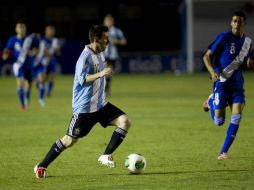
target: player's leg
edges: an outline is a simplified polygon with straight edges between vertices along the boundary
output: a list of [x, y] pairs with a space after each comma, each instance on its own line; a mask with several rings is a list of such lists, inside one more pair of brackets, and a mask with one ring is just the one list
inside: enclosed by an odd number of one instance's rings
[[31, 65], [32, 64], [26, 64], [24, 67], [24, 82], [25, 80], [24, 86], [25, 102], [25, 103], [28, 107], [30, 100], [32, 87], [33, 77], [33, 69]]
[[78, 138], [71, 137], [71, 136], [66, 135], [61, 139], [59, 139], [54, 143], [53, 144], [48, 152], [44, 158], [41, 163], [37, 164], [34, 169], [34, 171], [37, 179], [38, 178], [45, 178], [46, 173], [46, 169], [50, 163], [52, 163], [65, 149], [70, 147], [74, 145], [77, 142]]
[[219, 156], [218, 159], [226, 159], [228, 158], [227, 153], [235, 138], [238, 130], [241, 119], [242, 112], [244, 105], [244, 104], [237, 103], [232, 105], [232, 111], [230, 123], [228, 128], [225, 140], [223, 145]]
[[42, 107], [46, 106], [45, 105], [45, 82], [46, 76], [45, 71], [43, 66], [38, 67], [40, 68], [36, 68], [38, 69], [37, 73], [38, 72], [37, 76], [38, 84], [37, 82], [39, 94], [39, 102]]
[[46, 70], [48, 83], [47, 88], [47, 95], [48, 97], [51, 96], [53, 88], [54, 88], [55, 80], [56, 67], [57, 63], [55, 60], [51, 60]]
[[50, 72], [48, 76], [48, 81], [47, 92], [47, 96], [51, 96], [52, 91], [54, 86], [55, 77], [55, 73], [54, 72]]
[[20, 100], [22, 110], [26, 110], [27, 106], [26, 108], [25, 99], [25, 95], [24, 88], [25, 82], [23, 78], [19, 77], [17, 77], [16, 80], [17, 89], [17, 93], [19, 98], [19, 102]]
[[[212, 106], [211, 111], [213, 108], [214, 112], [214, 115], [213, 120], [215, 124], [215, 125], [219, 126], [223, 125], [225, 121], [225, 117], [227, 104], [228, 94], [224, 83], [217, 82], [216, 84], [215, 82], [213, 93], [213, 98], [212, 96], [213, 101], [209, 104]], [[212, 112], [211, 115], [212, 117]]]
[[209, 96], [204, 102], [202, 106], [204, 111], [207, 112], [210, 110], [210, 114], [213, 121], [214, 119], [215, 112], [213, 102], [214, 98], [213, 97], [213, 93], [209, 95]]
[[69, 126], [67, 130], [67, 134], [61, 139], [59, 139], [54, 143], [53, 144], [48, 152], [42, 161], [42, 162], [35, 166], [34, 171], [36, 175], [37, 178], [44, 178], [45, 176], [46, 169], [50, 163], [51, 163], [66, 149], [73, 146], [78, 140], [80, 138], [88, 134], [96, 122], [93, 118], [93, 114], [73, 114], [70, 121]]
[[112, 154], [122, 142], [127, 134], [128, 131], [131, 126], [130, 120], [129, 119], [127, 115], [121, 115], [118, 117], [110, 123], [116, 127], [114, 132], [113, 133], [110, 141], [108, 145], [105, 150], [104, 154]]
[[22, 65], [20, 65], [16, 63], [14, 63], [13, 66], [13, 73], [16, 78], [17, 93], [18, 95], [22, 110], [25, 111], [27, 107], [25, 100], [25, 83], [24, 74], [25, 76], [24, 66]]
[[103, 155], [100, 156], [98, 160], [100, 163], [109, 167], [115, 167], [115, 164], [112, 157], [112, 153], [116, 150], [123, 141], [126, 136], [128, 131], [131, 126], [131, 123], [127, 115], [122, 111], [118, 108], [109, 103], [104, 107], [104, 108], [101, 113], [102, 120], [99, 122], [105, 127], [109, 125], [112, 125], [116, 127], [106, 148], [103, 154]]

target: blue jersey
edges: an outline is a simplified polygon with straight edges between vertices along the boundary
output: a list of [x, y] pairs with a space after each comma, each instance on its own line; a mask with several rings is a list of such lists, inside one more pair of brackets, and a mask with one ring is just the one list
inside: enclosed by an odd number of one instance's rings
[[251, 39], [248, 37], [244, 35], [242, 37], [238, 37], [233, 35], [232, 31], [227, 31], [229, 32], [224, 32], [217, 36], [217, 37], [209, 46], [209, 48], [212, 52], [214, 59], [214, 68], [217, 73], [220, 74], [220, 82], [226, 82], [230, 86], [234, 85], [234, 87], [238, 86], [239, 88], [243, 87], [243, 77], [242, 72], [243, 68], [242, 66], [250, 55], [251, 49]]
[[[55, 66], [57, 62], [56, 53], [56, 51], [60, 48], [59, 46], [59, 42], [57, 38], [53, 38], [49, 39], [44, 36], [40, 38], [39, 46], [39, 50], [38, 54], [36, 58], [35, 65], [36, 67], [39, 64], [41, 64], [47, 67], [51, 65]], [[45, 51], [46, 48], [50, 54], [50, 56], [46, 56]]]
[[32, 64], [34, 57], [32, 57], [28, 55], [28, 51], [33, 49], [33, 48], [38, 46], [38, 41], [35, 36], [36, 35], [30, 34], [32, 35], [28, 35], [23, 38], [19, 38], [15, 35], [9, 38], [5, 48], [13, 52], [13, 61], [16, 62], [20, 62], [18, 63], [22, 65], [25, 64]]
[[119, 40], [124, 40], [126, 39], [123, 33], [119, 28], [112, 26], [109, 30], [109, 43], [105, 51], [104, 50], [104, 54], [106, 58], [111, 60], [115, 60], [119, 58], [119, 53], [117, 47], [117, 46], [112, 43], [112, 40], [116, 39]]
[[74, 81], [73, 88], [73, 96], [72, 101], [73, 113], [90, 113], [95, 112], [99, 110], [106, 105], [105, 94], [104, 90], [105, 88], [105, 77], [99, 78], [92, 82], [86, 83], [86, 77], [101, 71], [105, 68], [105, 59], [103, 53], [95, 54], [87, 45], [79, 57], [76, 64]]

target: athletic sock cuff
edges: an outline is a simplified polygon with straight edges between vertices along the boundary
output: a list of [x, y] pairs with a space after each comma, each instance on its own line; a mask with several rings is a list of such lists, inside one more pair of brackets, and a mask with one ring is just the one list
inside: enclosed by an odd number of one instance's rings
[[120, 128], [116, 128], [115, 131], [116, 132], [124, 136], [128, 135], [127, 134], [127, 131], [124, 130]]
[[60, 139], [55, 142], [57, 147], [60, 152], [64, 151], [65, 147], [62, 143]]

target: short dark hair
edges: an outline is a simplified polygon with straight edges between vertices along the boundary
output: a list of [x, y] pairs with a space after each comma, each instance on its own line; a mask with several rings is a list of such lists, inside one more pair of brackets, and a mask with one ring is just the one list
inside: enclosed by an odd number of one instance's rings
[[235, 16], [239, 16], [244, 18], [244, 21], [245, 23], [247, 18], [246, 15], [243, 11], [235, 11], [232, 13], [232, 17]]
[[101, 39], [99, 38], [101, 38], [103, 33], [106, 32], [108, 32], [108, 27], [103, 25], [93, 25], [89, 30], [89, 39], [91, 43], [93, 42], [95, 38]]

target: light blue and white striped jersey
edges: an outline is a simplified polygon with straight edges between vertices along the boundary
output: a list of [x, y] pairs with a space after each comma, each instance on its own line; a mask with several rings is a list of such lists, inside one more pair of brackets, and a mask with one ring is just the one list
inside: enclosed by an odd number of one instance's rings
[[112, 26], [109, 30], [109, 43], [107, 47], [104, 52], [105, 57], [108, 59], [115, 60], [119, 58], [119, 54], [116, 44], [115, 46], [112, 42], [113, 39], [124, 40], [126, 39], [123, 33], [119, 28]]
[[104, 93], [105, 85], [106, 81], [104, 77], [99, 78], [92, 82], [86, 83], [86, 77], [89, 75], [94, 74], [101, 71], [105, 68], [105, 59], [103, 53], [96, 54], [86, 45], [78, 59], [76, 64], [74, 81], [73, 88], [73, 92], [72, 103], [73, 113], [90, 113], [95, 112], [99, 110], [106, 105], [105, 92]]

